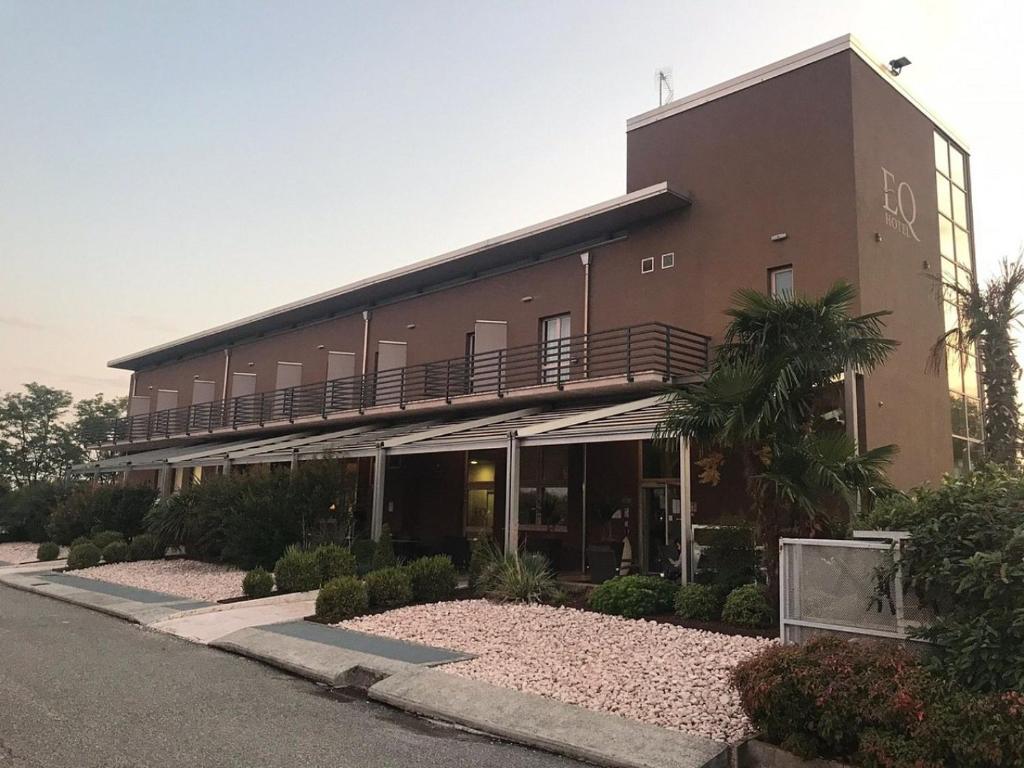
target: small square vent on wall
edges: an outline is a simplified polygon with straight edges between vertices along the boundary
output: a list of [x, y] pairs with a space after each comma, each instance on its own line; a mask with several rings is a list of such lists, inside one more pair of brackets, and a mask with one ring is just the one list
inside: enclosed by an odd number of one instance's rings
[[648, 257], [641, 260], [641, 273], [644, 274], [652, 273], [655, 268], [655, 261], [654, 257]]
[[668, 269], [674, 267], [674, 253], [666, 253], [661, 255], [661, 269]]

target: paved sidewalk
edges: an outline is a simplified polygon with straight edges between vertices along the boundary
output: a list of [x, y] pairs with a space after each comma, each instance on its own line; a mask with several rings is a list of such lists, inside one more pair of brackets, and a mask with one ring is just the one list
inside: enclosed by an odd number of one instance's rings
[[300, 620], [315, 613], [316, 591], [272, 596], [267, 598], [211, 606], [182, 613], [151, 624], [151, 628], [202, 644], [209, 644], [242, 629]]

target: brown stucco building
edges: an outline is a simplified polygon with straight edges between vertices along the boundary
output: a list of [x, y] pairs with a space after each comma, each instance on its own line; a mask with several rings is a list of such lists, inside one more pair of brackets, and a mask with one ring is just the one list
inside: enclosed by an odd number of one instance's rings
[[398, 538], [450, 547], [485, 532], [545, 549], [563, 570], [583, 568], [586, 549], [628, 541], [642, 567], [653, 569], [672, 538], [690, 539], [690, 525], [711, 524], [743, 517], [742, 481], [729, 466], [718, 489], [690, 483], [690, 455], [661, 455], [647, 439], [661, 412], [660, 390], [700, 375], [727, 321], [723, 312], [737, 288], [819, 294], [840, 278], [858, 287], [860, 311], [892, 310], [887, 333], [901, 343], [888, 365], [866, 377], [847, 375], [844, 420], [863, 445], [898, 444], [902, 451], [890, 474], [901, 488], [930, 481], [969, 463], [982, 435], [975, 364], [939, 376], [926, 368], [932, 346], [957, 315], [939, 292], [939, 277], [970, 282], [974, 275], [968, 157], [962, 142], [847, 36], [632, 118], [627, 123], [627, 175], [625, 195], [446, 255], [112, 361], [111, 366], [133, 371], [130, 414], [96, 439], [118, 454], [82, 470], [124, 473], [130, 481], [159, 483], [166, 492], [201, 469], [223, 471], [253, 463], [297, 461], [325, 453], [353, 462], [367, 490], [366, 526], [375, 533], [385, 521]]

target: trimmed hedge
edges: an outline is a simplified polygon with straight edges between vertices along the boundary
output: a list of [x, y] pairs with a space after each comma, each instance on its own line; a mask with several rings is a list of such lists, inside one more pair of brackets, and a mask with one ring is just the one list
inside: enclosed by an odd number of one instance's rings
[[389, 567], [373, 571], [366, 575], [365, 580], [369, 602], [369, 607], [375, 610], [387, 610], [400, 607], [411, 603], [413, 598], [412, 580], [407, 570], [400, 567]]
[[101, 550], [92, 543], [81, 543], [71, 548], [67, 560], [67, 568], [71, 570], [93, 567], [99, 564], [102, 556]]
[[355, 576], [357, 572], [356, 558], [348, 549], [336, 544], [325, 544], [316, 548], [313, 553], [321, 584], [342, 576]]
[[764, 627], [772, 624], [774, 613], [768, 599], [766, 591], [761, 585], [749, 584], [737, 588], [730, 592], [723, 606], [721, 616], [723, 621], [741, 626], [754, 627]]
[[311, 591], [321, 586], [320, 572], [317, 560], [313, 552], [305, 551], [294, 545], [287, 548], [284, 553], [277, 561], [274, 568], [274, 578], [278, 592], [282, 593]]
[[262, 568], [258, 567], [245, 574], [242, 583], [243, 594], [247, 597], [252, 598], [260, 598], [269, 596], [272, 593], [274, 585], [274, 576]]
[[392, 536], [389, 526], [385, 524], [382, 528], [381, 534], [377, 542], [375, 542], [371, 564], [372, 570], [378, 570], [392, 567], [398, 565], [398, 561], [394, 551]]
[[122, 540], [115, 540], [108, 543], [102, 550], [102, 557], [104, 562], [108, 564], [122, 562], [128, 558], [128, 545]]
[[803, 645], [775, 646], [735, 667], [732, 677], [745, 711], [765, 739], [805, 758], [826, 757], [850, 761], [857, 765], [890, 768], [930, 768], [950, 765], [962, 768], [995, 768], [1024, 765], [1024, 696], [1019, 693], [977, 694], [933, 674], [905, 649], [888, 644], [847, 641], [836, 637], [818, 637]]
[[40, 544], [37, 550], [37, 559], [40, 561], [52, 561], [59, 558], [60, 546], [53, 542], [45, 542]]
[[591, 593], [588, 599], [588, 606], [591, 610], [601, 613], [629, 618], [640, 618], [666, 612], [673, 610], [675, 595], [678, 585], [670, 581], [654, 576], [628, 575], [616, 577], [597, 586]]
[[139, 534], [132, 539], [128, 548], [128, 559], [135, 561], [163, 559], [166, 549], [162, 542], [155, 536], [151, 534]]
[[682, 618], [704, 621], [715, 621], [721, 617], [724, 601], [721, 587], [703, 584], [688, 584], [678, 588], [675, 599], [675, 613]]
[[417, 559], [410, 562], [406, 567], [412, 586], [414, 601], [423, 603], [438, 602], [450, 599], [454, 593], [457, 582], [457, 573], [451, 558], [446, 555], [437, 555]]
[[316, 600], [316, 616], [323, 621], [330, 623], [335, 623], [361, 615], [367, 611], [369, 602], [368, 597], [367, 585], [353, 576], [342, 576], [328, 582], [321, 588]]
[[107, 530], [90, 535], [90, 541], [103, 551], [108, 544], [119, 541], [123, 542], [125, 538], [123, 534], [117, 531]]

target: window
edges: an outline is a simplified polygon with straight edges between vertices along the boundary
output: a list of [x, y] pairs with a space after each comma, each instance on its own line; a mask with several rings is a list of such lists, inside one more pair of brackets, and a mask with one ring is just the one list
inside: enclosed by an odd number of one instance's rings
[[791, 266], [788, 266], [769, 270], [769, 285], [771, 296], [779, 298], [789, 297], [793, 295], [794, 287], [794, 281], [793, 270]]
[[468, 458], [466, 481], [466, 514], [464, 530], [467, 535], [490, 535], [493, 530], [495, 502], [496, 466], [494, 461], [482, 454], [469, 453]]
[[674, 267], [674, 253], [666, 253], [661, 255], [661, 269], [668, 269]]
[[571, 362], [571, 322], [569, 313], [542, 319], [540, 323], [541, 349], [541, 383], [560, 383], [569, 379]]
[[[969, 290], [974, 286], [973, 267], [969, 231], [969, 206], [966, 182], [966, 161], [964, 155], [940, 134], [934, 133], [934, 145], [938, 201], [939, 245], [943, 284]], [[949, 391], [954, 473], [959, 474], [976, 466], [982, 454], [983, 440], [983, 422], [979, 393], [977, 354], [972, 349], [964, 356], [950, 346], [947, 350], [947, 372]], [[946, 290], [943, 305], [945, 330], [955, 330], [961, 322], [955, 300], [955, 291]]]
[[644, 274], [652, 273], [655, 269], [655, 261], [654, 257], [647, 257], [641, 260], [641, 273]]
[[565, 532], [568, 528], [569, 498], [568, 475], [569, 453], [567, 446], [546, 446], [523, 450], [522, 457], [518, 517], [521, 529], [531, 531]]

